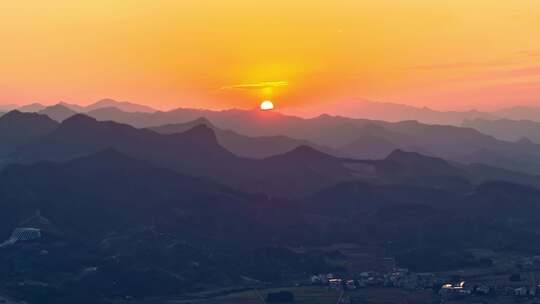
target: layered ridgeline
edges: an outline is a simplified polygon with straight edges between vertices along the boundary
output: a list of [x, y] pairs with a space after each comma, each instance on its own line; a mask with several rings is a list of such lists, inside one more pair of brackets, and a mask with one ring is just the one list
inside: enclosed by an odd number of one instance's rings
[[535, 143], [540, 143], [540, 122], [528, 120], [513, 120], [507, 119], [491, 120], [476, 119], [472, 120], [465, 120], [462, 126], [476, 129], [485, 134], [488, 134], [503, 140], [514, 141], [518, 141], [524, 144], [527, 144], [529, 140]]
[[[341, 270], [334, 253], [294, 251], [296, 247], [324, 246], [342, 242], [362, 244], [396, 257], [400, 265], [419, 271], [455, 269], [481, 262], [464, 256], [465, 250], [472, 248], [540, 254], [538, 216], [540, 209], [540, 177], [484, 164], [466, 164], [416, 152], [425, 149], [418, 144], [441, 144], [425, 147], [436, 151], [465, 149], [481, 139], [484, 145], [505, 145], [511, 152], [516, 146], [465, 128], [424, 125], [412, 122], [395, 123], [355, 120], [325, 116], [308, 121], [272, 113], [258, 118], [275, 130], [290, 122], [291, 136], [254, 137], [228, 130], [204, 119], [147, 129], [111, 121], [101, 121], [83, 114], [76, 114], [58, 123], [42, 114], [11, 112], [0, 118], [0, 134], [6, 139], [0, 178], [0, 237], [8, 239], [13, 230], [20, 227], [41, 229], [42, 237], [34, 241], [16, 243], [0, 249], [0, 282], [42, 282], [38, 284], [6, 284], [1, 287], [17, 298], [58, 303], [78, 303], [85, 299], [95, 303], [105, 302], [116, 297], [158, 297], [211, 288], [267, 282], [278, 283], [288, 275]], [[368, 145], [370, 158], [343, 156], [337, 147], [345, 144], [339, 134], [352, 140], [347, 146], [356, 153]], [[308, 134], [309, 126], [319, 131], [319, 135], [299, 139], [295, 135]], [[265, 148], [277, 152], [271, 156], [260, 154]], [[252, 112], [235, 112], [239, 115], [266, 115]], [[245, 157], [257, 153], [259, 158]]]
[[[525, 145], [521, 142], [504, 141], [470, 128], [451, 126], [423, 124], [415, 121], [408, 121], [392, 123], [388, 122], [323, 115], [311, 119], [307, 119], [270, 112], [234, 110], [222, 111], [214, 111], [190, 109], [179, 109], [167, 112], [143, 113], [127, 113], [114, 108], [105, 108], [95, 111], [89, 112], [88, 115], [103, 121], [111, 120], [128, 124], [138, 127], [150, 127], [157, 131], [167, 133], [175, 128], [169, 124], [189, 123], [204, 116], [214, 127], [250, 137], [269, 137], [284, 136], [294, 139], [308, 141], [310, 146], [334, 155], [356, 158], [383, 158], [396, 148], [439, 157], [468, 164], [479, 163], [535, 174], [540, 173], [540, 146], [535, 144]], [[247, 156], [262, 156], [252, 151], [243, 154]], [[238, 152], [238, 149], [231, 144], [231, 150]], [[276, 140], [275, 146], [283, 145]]]
[[82, 113], [92, 111], [103, 108], [115, 107], [116, 108], [126, 112], [152, 113], [157, 111], [150, 107], [129, 102], [125, 101], [118, 101], [108, 98], [106, 98], [90, 104], [85, 106], [80, 105], [71, 103], [61, 102], [55, 105], [49, 106], [44, 105], [39, 103], [34, 103], [26, 105], [17, 108], [15, 109], [21, 112], [38, 112], [43, 111], [50, 112], [54, 112], [55, 109], [59, 111], [65, 112], [68, 110], [77, 113]]
[[[290, 115], [297, 115], [309, 117], [314, 116], [314, 113], [327, 113], [334, 116], [339, 116], [396, 122], [412, 120], [427, 124], [453, 125], [457, 126], [461, 125], [463, 121], [479, 119], [486, 120], [508, 119], [513, 120], [523, 120], [540, 121], [540, 107], [528, 106], [517, 106], [491, 111], [480, 111], [476, 110], [462, 111], [444, 111], [436, 110], [426, 107], [418, 107], [401, 104], [385, 102], [378, 102], [360, 99], [325, 104], [311, 108], [305, 104], [300, 108], [290, 108], [283, 109]], [[118, 101], [108, 98], [86, 105], [80, 105], [61, 101], [58, 105], [78, 113], [86, 113], [91, 112], [96, 115], [103, 116], [126, 116], [122, 119], [133, 119], [136, 115], [124, 115], [114, 110], [130, 113], [162, 113], [156, 116], [169, 116], [150, 107], [126, 101]], [[6, 112], [16, 109], [22, 112], [36, 112], [44, 110], [49, 106], [38, 103], [33, 103], [24, 106], [8, 105], [0, 106], [0, 112]], [[212, 112], [203, 110], [193, 110], [197, 112]], [[150, 121], [157, 119], [145, 117]], [[173, 113], [172, 116], [179, 115], [179, 113]], [[173, 110], [168, 112], [177, 112]]]
[[[214, 130], [220, 144], [236, 155], [259, 158], [286, 152], [301, 145], [306, 145], [335, 156], [357, 158], [383, 158], [396, 149], [417, 152], [467, 164], [480, 163], [532, 174], [540, 173], [539, 145], [522, 140], [517, 142], [521, 137], [536, 138], [532, 131], [520, 131], [516, 128], [513, 136], [487, 128], [479, 124], [466, 124], [473, 128], [442, 125], [430, 125], [412, 121], [390, 122], [325, 115], [309, 119], [269, 112], [237, 110], [215, 111], [196, 109], [178, 109], [164, 112], [141, 108], [134, 104], [105, 100], [86, 107], [77, 106], [64, 103], [40, 111], [62, 121], [77, 112], [81, 112], [100, 121], [113, 121], [127, 124], [139, 128], [148, 128], [161, 133], [169, 134], [184, 130], [202, 118], [206, 120], [203, 124]], [[494, 120], [499, 116], [479, 116]], [[465, 119], [475, 119], [472, 114]], [[483, 131], [489, 135], [476, 131], [476, 129]]]
[[[23, 143], [15, 143], [11, 147], [12, 152], [4, 159], [4, 163], [14, 162], [31, 163], [42, 161], [64, 161], [90, 154], [104, 149], [111, 148], [132, 157], [149, 162], [157, 166], [174, 170], [181, 173], [210, 178], [240, 190], [248, 192], [282, 196], [301, 196], [339, 182], [360, 179], [374, 179], [384, 182], [395, 180], [399, 182], [422, 180], [417, 176], [426, 176], [425, 181], [436, 182], [439, 176], [445, 185], [462, 180], [474, 184], [490, 178], [488, 174], [482, 174], [489, 169], [490, 174], [498, 173], [496, 178], [511, 181], [520, 176], [529, 184], [536, 184], [536, 177], [487, 166], [450, 164], [442, 160], [432, 161], [437, 158], [424, 157], [416, 153], [407, 153], [399, 150], [380, 161], [368, 161], [336, 156], [316, 150], [313, 146], [301, 145], [306, 142], [284, 138], [290, 143], [283, 153], [259, 159], [238, 156], [221, 145], [211, 125], [204, 121], [200, 124], [193, 124], [181, 133], [162, 134], [146, 129], [138, 129], [131, 126], [110, 121], [102, 122], [81, 114], [77, 114], [56, 125], [49, 131]], [[245, 148], [269, 145], [277, 140], [273, 138], [252, 138], [217, 129], [222, 139], [233, 138], [246, 141]], [[443, 170], [433, 162], [447, 164], [448, 170]], [[229, 141], [228, 146], [241, 150]], [[39, 117], [34, 114], [20, 114], [24, 116]], [[416, 159], [412, 159], [406, 155], [417, 155]]]
[[184, 123], [168, 124], [149, 129], [162, 134], [168, 134], [181, 133], [199, 125], [204, 125], [213, 130], [220, 145], [237, 155], [254, 158], [262, 158], [284, 153], [292, 150], [300, 146], [308, 146], [325, 153], [339, 156], [340, 152], [331, 148], [325, 146], [314, 144], [306, 140], [296, 139], [281, 135], [269, 136], [262, 136], [258, 137], [242, 135], [234, 131], [221, 129], [215, 126], [207, 118], [200, 118], [195, 120]]
[[90, 154], [106, 148], [112, 148], [120, 152], [138, 159], [148, 161], [154, 165], [197, 176], [203, 176], [217, 180], [236, 188], [251, 192], [266, 193], [270, 195], [301, 195], [340, 181], [350, 180], [353, 176], [353, 171], [346, 167], [347, 160], [334, 157], [310, 148], [297, 148], [282, 155], [259, 159], [251, 159], [238, 156], [220, 146], [213, 131], [205, 125], [197, 125], [183, 133], [167, 134], [160, 134], [150, 130], [139, 129], [126, 125], [113, 122], [101, 122], [80, 113], [65, 120], [53, 130], [29, 143], [17, 146], [17, 151], [9, 155], [5, 162], [33, 163], [44, 160], [63, 161]]
[[[375, 160], [338, 156], [349, 154], [313, 144], [307, 141], [280, 136], [276, 137], [250, 137], [217, 128], [206, 120], [196, 120], [190, 123], [170, 125], [152, 129], [140, 129], [111, 121], [101, 122], [82, 114], [75, 115], [58, 124], [42, 115], [27, 113], [13, 112], [0, 118], [0, 127], [4, 121], [10, 122], [16, 114], [19, 129], [31, 130], [36, 121], [47, 121], [50, 127], [40, 127], [37, 134], [30, 133], [27, 137], [12, 135], [22, 140], [13, 142], [6, 141], [4, 162], [33, 163], [41, 161], [65, 161], [110, 148], [134, 158], [146, 161], [160, 167], [171, 169], [180, 173], [210, 178], [245, 192], [296, 197], [308, 194], [339, 182], [354, 180], [374, 180], [385, 183], [439, 183], [442, 188], [475, 184], [494, 179], [518, 182], [537, 186], [536, 176], [488, 165], [452, 163], [433, 157], [428, 157], [416, 152], [407, 152], [401, 149], [391, 149], [392, 145], [386, 145], [388, 156]], [[512, 149], [516, 148], [511, 143], [501, 142], [468, 129], [434, 126], [421, 132], [427, 137], [432, 137], [431, 142], [450, 148], [440, 136], [440, 132], [454, 133], [455, 140], [453, 149], [460, 149], [459, 145], [472, 144], [474, 139], [483, 138], [485, 142], [506, 145]], [[348, 146], [357, 149], [374, 142], [375, 134], [385, 137], [387, 141], [405, 140], [404, 133], [390, 132], [380, 126], [369, 124], [363, 130], [361, 139]], [[263, 158], [244, 157], [261, 154], [264, 149], [275, 152], [274, 156], [258, 155]], [[368, 151], [370, 158], [375, 156], [373, 145]], [[402, 123], [405, 131], [408, 123]], [[512, 153], [506, 149], [500, 153]]]

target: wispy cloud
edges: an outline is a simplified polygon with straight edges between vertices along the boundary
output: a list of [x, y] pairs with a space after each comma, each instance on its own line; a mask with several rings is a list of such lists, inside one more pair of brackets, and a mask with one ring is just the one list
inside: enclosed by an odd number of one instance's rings
[[220, 89], [227, 90], [240, 90], [259, 89], [283, 87], [288, 86], [288, 82], [284, 81], [271, 81], [267, 82], [263, 82], [244, 84], [231, 85], [227, 86], [224, 86]]

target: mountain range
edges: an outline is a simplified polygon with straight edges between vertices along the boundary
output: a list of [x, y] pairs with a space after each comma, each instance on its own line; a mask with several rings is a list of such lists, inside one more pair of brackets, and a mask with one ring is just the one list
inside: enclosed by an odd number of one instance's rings
[[189, 122], [173, 124], [168, 124], [157, 127], [149, 128], [157, 133], [166, 134], [182, 133], [197, 126], [202, 125], [206, 126], [213, 130], [217, 138], [219, 144], [236, 155], [253, 158], [262, 158], [285, 153], [301, 146], [308, 146], [322, 152], [335, 155], [339, 155], [340, 152], [331, 148], [320, 145], [314, 144], [306, 140], [296, 139], [281, 135], [253, 137], [240, 134], [230, 130], [225, 130], [215, 127], [207, 118], [200, 118]]
[[528, 120], [517, 120], [503, 119], [493, 120], [475, 119], [473, 120], [465, 120], [462, 125], [465, 127], [473, 128], [485, 134], [488, 134], [500, 139], [510, 141], [521, 141], [525, 143], [529, 140], [540, 144], [540, 122]]
[[440, 111], [425, 107], [418, 107], [401, 104], [386, 102], [378, 102], [362, 99], [349, 100], [330, 103], [313, 107], [305, 106], [298, 110], [292, 109], [286, 109], [286, 113], [294, 115], [309, 116], [313, 116], [313, 113], [324, 113], [335, 116], [342, 116], [354, 118], [362, 118], [376, 120], [382, 120], [392, 122], [397, 122], [407, 120], [415, 120], [423, 123], [430, 124], [459, 125], [466, 119], [474, 119], [478, 118], [487, 119], [494, 119], [498, 117], [493, 113], [474, 110], [464, 111]]
[[[17, 125], [28, 124], [20, 129], [37, 130], [27, 136], [23, 142], [6, 143], [6, 156], [3, 162], [33, 163], [41, 161], [65, 161], [110, 148], [134, 158], [147, 161], [157, 166], [172, 169], [180, 173], [211, 178], [242, 191], [282, 196], [301, 196], [324, 188], [336, 183], [353, 180], [375, 180], [379, 182], [421, 185], [427, 183], [440, 188], [461, 187], [490, 180], [488, 172], [502, 180], [512, 181], [517, 180], [530, 185], [539, 184], [535, 176], [519, 172], [524, 170], [511, 170], [502, 165], [494, 166], [500, 159], [481, 159], [477, 161], [450, 163], [433, 156], [425, 156], [411, 149], [407, 152], [398, 148], [389, 151], [389, 155], [375, 160], [341, 155], [347, 152], [325, 148], [326, 152], [317, 150], [318, 146], [305, 141], [291, 139], [283, 136], [255, 138], [219, 129], [205, 119], [198, 119], [190, 123], [170, 125], [152, 129], [138, 129], [129, 125], [108, 121], [100, 121], [82, 114], [77, 114], [57, 124], [45, 115], [13, 112], [0, 118], [0, 128], [3, 122], [18, 117], [22, 121]], [[464, 150], [459, 145], [464, 145], [483, 144], [486, 149], [491, 146], [505, 156], [522, 151], [533, 154], [539, 148], [533, 144], [526, 145], [501, 142], [472, 130], [453, 127], [430, 126], [427, 130], [416, 124], [399, 123], [399, 129], [403, 132], [389, 131], [379, 126], [366, 125], [366, 134], [375, 134], [397, 146], [413, 143], [417, 147], [421, 144], [433, 151], [458, 154]], [[262, 155], [262, 151], [277, 153], [271, 156]], [[44, 120], [48, 123], [48, 129], [40, 127]], [[6, 128], [3, 132], [9, 132], [10, 128]], [[433, 149], [430, 145], [436, 146], [438, 150]], [[252, 158], [246, 156], [259, 156]]]
[[150, 107], [125, 101], [118, 101], [108, 98], [106, 98], [85, 106], [83, 106], [76, 104], [61, 102], [55, 105], [48, 106], [38, 103], [34, 103], [18, 107], [12, 107], [7, 110], [16, 109], [22, 112], [39, 112], [46, 114], [59, 115], [57, 120], [62, 120], [68, 118], [67, 111], [71, 111], [73, 113], [83, 113], [103, 108], [114, 107], [126, 112], [134, 112], [149, 113], [156, 112], [156, 110]]
[[[416, 152], [468, 164], [479, 163], [532, 174], [540, 174], [540, 146], [532, 142], [521, 141], [515, 142], [500, 140], [471, 128], [437, 125], [429, 125], [411, 121], [393, 123], [389, 122], [324, 115], [309, 119], [305, 119], [273, 112], [249, 111], [238, 110], [216, 111], [189, 109], [181, 109], [165, 112], [143, 113], [128, 113], [115, 108], [102, 108], [85, 114], [100, 121], [113, 121], [150, 129], [162, 133], [173, 133], [177, 131], [183, 131], [199, 122], [214, 130], [218, 143], [236, 155], [253, 158], [263, 158], [275, 154], [284, 153], [296, 147], [304, 145], [335, 156], [362, 159], [370, 158], [374, 159], [383, 158], [396, 149]], [[60, 120], [75, 113], [60, 105], [52, 108], [54, 114], [48, 113]]]
[[[436, 110], [426, 107], [419, 107], [389, 102], [379, 102], [363, 99], [347, 100], [310, 107], [309, 105], [301, 108], [287, 107], [283, 109], [283, 113], [293, 116], [314, 117], [321, 113], [325, 113], [329, 115], [393, 122], [412, 120], [427, 124], [453, 125], [459, 126], [466, 120], [480, 119], [485, 120], [495, 120], [499, 119], [522, 120], [540, 121], [540, 108], [533, 106], [514, 106], [491, 111], [468, 110], [464, 111], [446, 111]], [[106, 108], [116, 108], [124, 112], [135, 113], [153, 113], [158, 111], [148, 106], [138, 104], [125, 101], [118, 101], [106, 98], [85, 106], [63, 102], [58, 104], [78, 113], [85, 113]], [[33, 103], [19, 107], [12, 104], [0, 106], [0, 112], [7, 112], [16, 108], [22, 112], [37, 112], [48, 107], [39, 103]], [[150, 123], [147, 127], [156, 126], [164, 123]], [[101, 115], [105, 116], [110, 114], [99, 112], [95, 115]], [[192, 117], [184, 120], [192, 120], [197, 117]], [[124, 120], [129, 118], [124, 116]]]
[[[160, 134], [150, 130], [139, 129], [126, 125], [113, 122], [100, 122], [82, 114], [77, 114], [65, 120], [52, 131], [29, 143], [17, 147], [17, 151], [9, 156], [14, 162], [31, 163], [45, 160], [62, 161], [93, 153], [106, 148], [111, 148], [136, 158], [149, 161], [156, 165], [173, 169], [179, 172], [200, 176], [207, 176], [250, 192], [257, 192], [283, 194], [299, 194], [350, 178], [352, 173], [342, 165], [343, 161], [312, 149], [299, 147], [287, 153], [262, 159], [243, 158], [234, 154], [220, 146], [213, 131], [205, 125], [198, 125], [182, 133], [168, 134]], [[296, 182], [290, 182], [295, 177]]]
[[[190, 123], [204, 116], [214, 127], [250, 137], [264, 137], [267, 141], [273, 138], [276, 142], [276, 136], [283, 136], [297, 140], [308, 141], [308, 145], [334, 155], [356, 158], [383, 158], [395, 149], [401, 149], [466, 163], [481, 163], [498, 166], [507, 169], [536, 174], [540, 173], [539, 146], [533, 143], [528, 144], [504, 141], [479, 132], [474, 129], [455, 126], [429, 125], [414, 121], [390, 122], [325, 115], [307, 119], [270, 112], [236, 110], [216, 111], [189, 109], [179, 109], [167, 112], [143, 113], [127, 113], [114, 108], [103, 108], [86, 114], [99, 120], [122, 122], [136, 127], [151, 128], [158, 130], [174, 130], [171, 126], [159, 128], [164, 125]], [[261, 153], [245, 152], [244, 156], [261, 156]], [[229, 148], [240, 154], [238, 149], [234, 149], [230, 143]]]
[[[455, 270], [485, 265], [486, 261], [465, 254], [470, 248], [501, 252], [540, 254], [540, 227], [538, 217], [540, 210], [540, 178], [538, 174], [539, 146], [529, 141], [512, 142], [500, 140], [471, 128], [423, 124], [415, 121], [391, 122], [324, 115], [307, 119], [270, 112], [232, 110], [228, 111], [207, 111], [188, 109], [150, 113], [128, 113], [115, 108], [102, 108], [81, 114], [59, 104], [40, 113], [9, 112], [0, 117], [1, 160], [0, 179], [0, 238], [7, 239], [16, 227], [39, 228], [43, 236], [38, 241], [17, 243], [0, 251], [0, 287], [14, 297], [28, 302], [71, 303], [109, 303], [115, 299], [160, 300], [176, 295], [217, 288], [268, 283], [281, 284], [289, 275], [304, 276], [309, 273], [344, 272], [341, 252], [323, 253], [308, 248], [342, 243], [354, 243], [369, 249], [369, 255], [382, 251], [395, 258], [399, 265], [415, 271]], [[70, 117], [49, 116], [68, 112]], [[305, 248], [301, 253], [292, 249]]]

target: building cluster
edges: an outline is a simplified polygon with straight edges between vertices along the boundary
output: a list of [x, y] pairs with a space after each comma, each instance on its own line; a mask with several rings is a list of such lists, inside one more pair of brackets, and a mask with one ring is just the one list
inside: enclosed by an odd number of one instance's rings
[[359, 287], [357, 281], [351, 279], [347, 280], [337, 277], [333, 274], [329, 273], [330, 274], [319, 274], [311, 276], [311, 284], [316, 285], [323, 285], [333, 289], [337, 289], [354, 290]]
[[462, 300], [478, 302], [477, 299], [486, 299], [498, 297], [521, 299], [528, 299], [534, 302], [530, 303], [540, 303], [540, 285], [536, 285], [534, 279], [532, 282], [526, 281], [521, 281], [511, 282], [512, 275], [509, 275], [508, 285], [501, 282], [489, 284], [478, 279], [472, 282], [468, 282], [451, 279], [447, 276], [438, 275], [428, 272], [419, 273], [413, 272], [403, 268], [397, 268], [387, 273], [372, 271], [358, 273], [354, 278], [346, 278], [333, 274], [319, 274], [311, 276], [311, 284], [318, 285], [327, 286], [327, 288], [346, 291], [372, 287], [379, 287], [398, 288], [413, 291], [411, 290], [431, 289], [440, 296], [440, 298], [443, 303], [454, 300]]
[[521, 298], [526, 298], [537, 299], [540, 303], [540, 286], [536, 285], [530, 286], [522, 286], [518, 287], [512, 286], [493, 286], [481, 284], [468, 284], [464, 281], [454, 284], [445, 284], [440, 288], [439, 294], [443, 300], [451, 300], [464, 299], [468, 297], [489, 296], [495, 297], [499, 296]]
[[435, 275], [432, 273], [427, 272], [425, 273], [419, 273], [411, 272], [407, 269], [402, 268], [398, 268], [388, 274], [384, 275], [384, 286], [389, 287], [403, 288], [408, 290], [433, 288], [436, 284]]
[[434, 273], [417, 273], [411, 272], [406, 269], [396, 269], [389, 273], [376, 272], [376, 271], [361, 272], [353, 278], [345, 279], [332, 274], [319, 274], [311, 276], [311, 284], [328, 286], [332, 288], [342, 288], [346, 290], [352, 290], [360, 288], [373, 287], [390, 287], [410, 289], [410, 290], [417, 289], [433, 288], [436, 282]]

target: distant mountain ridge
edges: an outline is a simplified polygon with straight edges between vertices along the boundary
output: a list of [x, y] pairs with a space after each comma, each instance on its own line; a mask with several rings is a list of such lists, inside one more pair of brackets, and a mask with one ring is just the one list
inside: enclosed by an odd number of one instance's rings
[[46, 115], [55, 120], [56, 121], [61, 122], [66, 119], [76, 114], [77, 114], [77, 112], [66, 106], [62, 104], [57, 104], [55, 105], [46, 107], [36, 112], [39, 114]]
[[[301, 145], [302, 141], [296, 141], [289, 139], [295, 146], [275, 155], [253, 159], [238, 156], [220, 145], [219, 138], [221, 130], [216, 128], [205, 119], [199, 119], [184, 125], [173, 125], [173, 134], [161, 134], [148, 129], [137, 129], [131, 126], [110, 121], [100, 122], [83, 114], [77, 114], [57, 124], [44, 115], [14, 112], [0, 118], [0, 122], [14, 116], [36, 117], [49, 122], [48, 132], [44, 131], [16, 145], [16, 149], [12, 148], [8, 158], [11, 162], [26, 163], [33, 163], [41, 161], [65, 161], [110, 148], [136, 159], [147, 161], [156, 166], [172, 169], [180, 173], [210, 178], [232, 187], [248, 192], [287, 196], [300, 196], [337, 183], [354, 180], [360, 180], [387, 183], [396, 183], [445, 188], [467, 188], [471, 185], [491, 180], [490, 175], [496, 176], [498, 180], [512, 181], [516, 180], [528, 185], [540, 186], [540, 181], [533, 176], [489, 166], [474, 166], [448, 162], [440, 158], [422, 155], [418, 153], [395, 149], [385, 158], [372, 159], [346, 158], [319, 151], [316, 146]], [[258, 143], [255, 139], [236, 134], [236, 136], [251, 143]], [[378, 127], [368, 126], [369, 131], [382, 130]], [[384, 132], [391, 139], [399, 134]], [[421, 133], [425, 137], [430, 134], [425, 130]], [[440, 136], [438, 129], [433, 135]], [[415, 137], [404, 137], [409, 141]], [[467, 129], [457, 131], [468, 133]], [[491, 138], [489, 142], [499, 143]], [[408, 130], [400, 125], [402, 131]]]
[[[85, 113], [101, 121], [114, 121], [131, 125], [140, 128], [158, 128], [155, 126], [173, 125], [182, 130], [181, 124], [189, 123], [203, 117], [211, 123], [213, 127], [221, 130], [218, 137], [222, 145], [240, 156], [261, 158], [284, 152], [300, 145], [309, 145], [332, 155], [359, 158], [382, 158], [395, 149], [400, 149], [467, 163], [481, 163], [511, 170], [540, 174], [540, 146], [536, 145], [503, 141], [481, 133], [474, 129], [445, 125], [429, 125], [413, 121], [389, 122], [377, 120], [355, 119], [339, 116], [323, 115], [308, 119], [273, 112], [254, 110], [234, 110], [216, 111], [196, 109], [178, 109], [164, 112], [160, 111], [150, 113], [136, 112], [126, 112], [114, 107], [104, 107]], [[63, 109], [60, 114], [53, 111], [52, 115], [59, 121], [72, 114], [65, 106], [57, 105], [56, 109]], [[170, 133], [173, 127], [158, 129]], [[230, 141], [225, 145], [224, 138]], [[223, 130], [230, 132], [225, 136]], [[109, 105], [106, 100], [102, 105]]]
[[200, 118], [186, 123], [170, 124], [152, 128], [150, 129], [159, 133], [166, 134], [182, 133], [196, 126], [201, 125], [207, 126], [214, 131], [220, 145], [237, 155], [254, 158], [263, 158], [284, 153], [300, 146], [309, 146], [326, 153], [337, 155], [340, 153], [331, 148], [311, 143], [309, 141], [293, 139], [286, 136], [271, 136], [253, 137], [242, 135], [233, 131], [220, 129], [216, 127], [206, 118]]
[[[469, 110], [463, 111], [451, 111], [435, 110], [428, 107], [419, 107], [389, 102], [380, 102], [363, 99], [355, 99], [314, 106], [305, 105], [301, 108], [284, 108], [283, 113], [294, 116], [314, 117], [322, 113], [334, 116], [340, 116], [359, 119], [380, 120], [391, 122], [397, 122], [409, 120], [414, 120], [422, 123], [431, 124], [453, 125], [458, 126], [466, 120], [473, 120], [477, 119], [490, 120], [504, 119], [540, 121], [540, 107], [530, 106], [515, 106], [492, 111]], [[107, 108], [116, 108], [124, 112], [133, 113], [153, 113], [158, 111], [152, 107], [125, 101], [117, 101], [110, 98], [106, 98], [85, 106], [64, 102], [58, 103], [78, 113], [84, 113]], [[22, 106], [10, 105], [0, 106], [0, 111], [6, 112], [14, 109], [18, 109], [23, 112], [36, 112], [48, 107], [39, 103], [34, 103]], [[179, 108], [179, 110], [189, 110], [186, 108]], [[192, 116], [189, 120], [196, 119]], [[164, 124], [158, 123], [153, 126]], [[195, 110], [204, 112], [206, 110]]]
[[503, 140], [514, 141], [518, 141], [528, 139], [535, 143], [540, 143], [540, 122], [528, 120], [517, 120], [503, 119], [493, 120], [475, 119], [473, 120], [465, 120], [463, 124], [464, 127], [468, 127], [476, 129], [483, 133], [490, 135]]
[[478, 118], [489, 119], [496, 119], [497, 116], [489, 112], [484, 112], [476, 110], [462, 111], [440, 111], [425, 107], [418, 107], [395, 103], [387, 102], [377, 102], [361, 99], [350, 100], [320, 105], [316, 107], [305, 106], [295, 112], [295, 109], [286, 109], [286, 113], [295, 114], [311, 113], [310, 117], [315, 113], [324, 113], [335, 116], [341, 116], [353, 118], [358, 118], [378, 120], [382, 120], [390, 122], [396, 122], [408, 120], [415, 120], [423, 123], [430, 124], [459, 125], [466, 119], [474, 119]]
[[113, 99], [107, 98], [108, 99], [103, 99], [91, 104], [84, 107], [84, 111], [87, 112], [103, 108], [114, 107], [126, 112], [130, 112], [151, 113], [158, 111], [146, 105], [142, 105], [125, 101], [117, 101]]
[[494, 115], [502, 119], [519, 120], [530, 120], [540, 122], [540, 107], [536, 106], [516, 106], [512, 107], [505, 108], [492, 112]]
[[[127, 113], [114, 108], [104, 108], [87, 114], [99, 120], [112, 120], [144, 128], [170, 124], [187, 123], [203, 117], [212, 123], [216, 128], [232, 131], [241, 135], [252, 137], [286, 136], [293, 139], [304, 140], [322, 147], [328, 147], [336, 152], [325, 150], [331, 154], [356, 158], [382, 158], [395, 149], [419, 152], [423, 154], [466, 163], [482, 163], [499, 167], [536, 174], [540, 173], [540, 145], [524, 145], [500, 140], [471, 128], [467, 128], [447, 125], [430, 125], [412, 121], [391, 122], [363, 119], [355, 119], [338, 116], [323, 115], [308, 119], [271, 112], [237, 110], [217, 111], [190, 109], [178, 109], [166, 112], [144, 113]], [[514, 161], [519, 157], [521, 162]]]
[[[66, 113], [69, 109], [73, 114], [78, 113], [84, 113], [104, 108], [116, 108], [124, 112], [133, 113], [152, 113], [158, 111], [150, 107], [125, 101], [117, 101], [113, 99], [106, 98], [85, 106], [64, 102], [49, 106], [38, 103], [33, 103], [16, 108], [22, 112], [40, 112], [44, 114], [50, 114], [53, 119], [60, 121], [69, 117]], [[56, 118], [52, 117], [56, 115]]]

